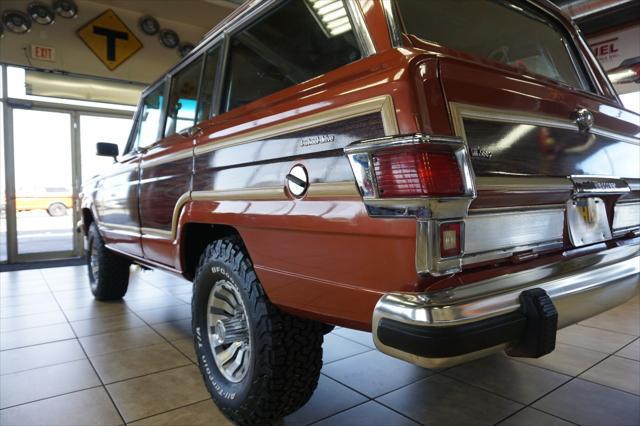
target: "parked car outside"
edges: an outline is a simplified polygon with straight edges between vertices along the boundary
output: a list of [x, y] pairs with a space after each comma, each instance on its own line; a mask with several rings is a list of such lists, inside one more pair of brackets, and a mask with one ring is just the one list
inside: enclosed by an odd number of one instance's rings
[[67, 188], [61, 187], [44, 187], [42, 188], [18, 189], [16, 196], [16, 211], [21, 211], [44, 210], [51, 216], [56, 217], [67, 215], [67, 209], [73, 208], [73, 200], [71, 191]]
[[333, 325], [371, 331], [376, 347], [386, 354], [428, 367], [448, 367], [504, 349], [511, 356], [540, 357], [554, 350], [557, 330], [623, 303], [638, 291], [640, 276], [640, 148], [638, 116], [625, 110], [576, 26], [548, 1], [490, 0], [302, 1], [249, 1], [213, 30], [189, 55], [143, 92], [127, 147], [120, 156], [114, 144], [99, 144], [98, 154], [118, 157], [111, 170], [84, 186], [82, 229], [88, 240], [88, 268], [92, 292], [98, 300], [120, 299], [127, 291], [130, 263], [171, 271], [193, 282], [192, 317], [194, 344], [203, 378], [217, 406], [239, 424], [269, 423], [300, 408], [315, 391], [322, 365], [322, 337]]

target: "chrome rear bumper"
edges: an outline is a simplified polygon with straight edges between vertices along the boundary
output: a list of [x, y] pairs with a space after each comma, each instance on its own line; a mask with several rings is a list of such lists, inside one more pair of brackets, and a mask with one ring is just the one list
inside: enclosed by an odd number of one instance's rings
[[378, 349], [387, 354], [429, 368], [448, 367], [504, 349], [515, 340], [522, 331], [522, 317], [518, 317], [521, 293], [537, 288], [546, 291], [558, 311], [558, 329], [595, 315], [620, 304], [632, 297], [640, 286], [640, 239], [636, 238], [632, 245], [626, 245], [516, 273], [502, 276], [462, 287], [430, 294], [422, 293], [387, 293], [378, 301], [373, 314], [373, 338]]

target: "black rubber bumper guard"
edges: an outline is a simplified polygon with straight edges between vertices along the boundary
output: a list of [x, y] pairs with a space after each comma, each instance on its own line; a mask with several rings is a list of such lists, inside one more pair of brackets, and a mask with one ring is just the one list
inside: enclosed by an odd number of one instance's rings
[[383, 317], [378, 324], [377, 336], [381, 343], [405, 352], [428, 358], [439, 358], [457, 356], [508, 343], [507, 354], [512, 356], [537, 358], [553, 351], [555, 346], [558, 318], [558, 313], [552, 301], [544, 289], [536, 288], [522, 292], [520, 296], [521, 308], [517, 311], [479, 321], [455, 326], [427, 327], [399, 322]]

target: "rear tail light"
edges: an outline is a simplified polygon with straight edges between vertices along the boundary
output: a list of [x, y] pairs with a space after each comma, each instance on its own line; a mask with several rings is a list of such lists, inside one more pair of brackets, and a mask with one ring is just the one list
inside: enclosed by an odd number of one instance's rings
[[427, 150], [428, 146], [420, 145], [414, 145], [399, 150], [395, 149], [382, 151], [373, 154], [374, 170], [380, 197], [387, 198], [421, 196], [459, 196], [464, 194], [464, 188], [459, 165], [454, 153], [450, 151], [441, 151]]
[[439, 236], [440, 244], [440, 257], [444, 258], [457, 256], [461, 255], [462, 250], [461, 245], [461, 231], [462, 227], [461, 222], [449, 222], [440, 224]]
[[413, 217], [417, 218], [416, 247], [416, 272], [438, 276], [460, 272], [462, 265], [462, 255], [464, 251], [464, 219], [468, 214], [469, 207], [476, 194], [472, 167], [468, 149], [463, 139], [455, 137], [423, 134], [393, 136], [356, 142], [344, 148], [368, 214], [372, 217]]

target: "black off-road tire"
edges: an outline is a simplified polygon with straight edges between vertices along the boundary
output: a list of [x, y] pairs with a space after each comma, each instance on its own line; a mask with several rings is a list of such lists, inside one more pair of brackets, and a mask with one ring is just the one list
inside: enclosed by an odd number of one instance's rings
[[[270, 424], [298, 409], [308, 401], [316, 388], [322, 366], [323, 324], [291, 315], [282, 311], [270, 302], [257, 278], [251, 262], [239, 240], [218, 240], [207, 247], [201, 257], [194, 281], [192, 305], [192, 323], [195, 348], [200, 369], [207, 387], [215, 403], [228, 418], [241, 425], [260, 424]], [[210, 292], [221, 281], [234, 286], [242, 299], [248, 325], [251, 353], [245, 375], [238, 383], [227, 380], [216, 364], [210, 342], [211, 336], [208, 331], [207, 314]]]
[[[96, 300], [117, 300], [122, 298], [126, 293], [128, 287], [129, 277], [130, 261], [124, 257], [109, 250], [105, 245], [95, 223], [91, 223], [88, 234], [88, 241], [87, 264], [91, 290]], [[97, 272], [93, 267], [93, 261], [97, 262]]]

